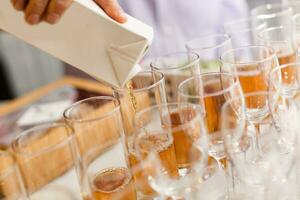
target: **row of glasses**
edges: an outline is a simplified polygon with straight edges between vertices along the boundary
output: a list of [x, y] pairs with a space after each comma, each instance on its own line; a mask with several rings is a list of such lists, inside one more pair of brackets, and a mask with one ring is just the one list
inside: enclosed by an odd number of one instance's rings
[[[262, 94], [250, 95], [242, 95], [250, 92], [265, 91], [270, 89], [268, 73], [278, 66], [276, 54], [271, 48], [257, 45], [231, 50], [231, 38], [227, 35], [204, 36], [186, 43], [188, 52], [178, 53], [155, 59], [151, 64], [152, 71], [139, 73], [128, 85], [127, 89], [114, 88], [114, 97], [96, 97], [76, 103], [66, 110], [64, 115], [66, 124], [46, 125], [26, 131], [14, 142], [13, 147], [24, 181], [27, 194], [31, 199], [37, 198], [52, 199], [60, 196], [59, 191], [65, 193], [64, 199], [77, 199], [72, 192], [80, 191], [83, 199], [134, 199], [142, 197], [156, 198], [162, 195], [166, 197], [195, 199], [203, 194], [205, 183], [221, 182], [216, 172], [230, 167], [228, 163], [240, 164], [227, 155], [229, 147], [237, 141], [242, 141], [243, 149], [250, 149], [247, 144], [254, 144], [255, 159], [262, 157], [264, 145], [256, 131], [263, 132], [260, 126], [262, 117], [269, 119], [268, 97]], [[252, 134], [247, 133], [246, 140], [242, 131], [235, 131], [235, 137], [231, 138], [230, 145], [226, 145], [225, 130], [234, 127], [237, 122], [247, 125], [256, 137], [252, 143]], [[270, 25], [250, 19], [247, 23], [250, 39], [243, 44], [251, 44], [257, 41], [256, 34]], [[224, 117], [224, 108], [228, 105], [238, 120], [232, 123], [231, 118]], [[81, 190], [71, 178], [76, 169]], [[208, 66], [213, 66], [215, 72], [202, 74]], [[297, 73], [282, 73], [280, 77], [290, 77]], [[223, 194], [230, 198], [229, 188]], [[243, 174], [239, 168], [231, 172]], [[232, 102], [230, 100], [235, 97], [240, 100]], [[289, 78], [287, 83], [292, 82], [293, 78]], [[227, 179], [223, 186], [229, 184]], [[248, 184], [247, 179], [241, 179]], [[218, 59], [223, 53], [222, 60]]]
[[[66, 177], [71, 177], [74, 172], [73, 168], [74, 156], [79, 156], [80, 160], [78, 167], [82, 195], [86, 199], [102, 199], [106, 197], [117, 198], [126, 196], [125, 199], [136, 199], [135, 186], [133, 182], [135, 173], [131, 171], [132, 167], [128, 163], [127, 145], [122, 125], [119, 102], [111, 97], [98, 97], [76, 103], [65, 112], [65, 118], [71, 128], [62, 124], [46, 125], [26, 131], [15, 140], [13, 148], [17, 155], [17, 159], [20, 164], [21, 172], [25, 180], [26, 191], [30, 194], [31, 199], [39, 198], [52, 199], [63, 194], [64, 198], [77, 199], [72, 193], [81, 190], [73, 188], [76, 184], [71, 185], [65, 184]], [[203, 125], [208, 131], [208, 146], [207, 151], [210, 157], [214, 157], [218, 161], [224, 154], [224, 136], [217, 134], [223, 129], [216, 122], [220, 123], [222, 116], [219, 110], [224, 106], [225, 102], [236, 96], [242, 97], [241, 88], [236, 78], [230, 73], [209, 73], [190, 78], [179, 85], [179, 105], [173, 105], [178, 111], [171, 112], [172, 105], [163, 105], [157, 107], [155, 120], [163, 120], [156, 126], [149, 126], [150, 130], [138, 127], [140, 122], [149, 122], [149, 115], [141, 117], [147, 109], [136, 115], [136, 127], [141, 133], [136, 141], [144, 141], [137, 145], [137, 159], [143, 160], [149, 149], [146, 145], [158, 145], [158, 149], [165, 146], [151, 141], [161, 134], [151, 134], [155, 132], [165, 133], [162, 139], [167, 136], [167, 142], [173, 146], [173, 156], [167, 158], [172, 158], [174, 162], [168, 162], [165, 158], [163, 166], [171, 165], [173, 170], [167, 170], [167, 173], [174, 174], [170, 177], [185, 176], [192, 171], [190, 162], [188, 158], [189, 150], [182, 148], [182, 141], [189, 144], [197, 142], [201, 135], [205, 134], [205, 130], [201, 131], [201, 119], [199, 118], [196, 126], [189, 122], [190, 125], [178, 124], [177, 120], [189, 121], [201, 113], [204, 119]], [[153, 180], [149, 184], [159, 192], [158, 188], [163, 189], [161, 181], [153, 178], [158, 176], [145, 175], [146, 181]], [[186, 109], [185, 102], [201, 105], [197, 110]], [[196, 183], [188, 177], [177, 184], [184, 188], [181, 183]], [[212, 170], [203, 167], [202, 173], [197, 172], [205, 180], [205, 170]], [[70, 133], [75, 135], [74, 139], [78, 147], [73, 143]], [[165, 195], [172, 196], [169, 187]], [[170, 112], [165, 118], [164, 111]], [[238, 104], [230, 104], [236, 106], [241, 105], [242, 101]], [[265, 100], [268, 98], [253, 98], [256, 99]], [[77, 182], [68, 178], [68, 182]], [[193, 156], [191, 161], [198, 161]], [[175, 184], [177, 190], [173, 190], [174, 193], [179, 191]], [[150, 148], [152, 153], [156, 148]], [[180, 138], [177, 142], [173, 138]], [[201, 157], [204, 164], [205, 157]], [[47, 183], [49, 179], [55, 180]], [[42, 162], [46, 167], [41, 167]], [[197, 145], [194, 149], [200, 148]], [[185, 109], [180, 110], [181, 106]], [[59, 160], [60, 156], [64, 158]]]

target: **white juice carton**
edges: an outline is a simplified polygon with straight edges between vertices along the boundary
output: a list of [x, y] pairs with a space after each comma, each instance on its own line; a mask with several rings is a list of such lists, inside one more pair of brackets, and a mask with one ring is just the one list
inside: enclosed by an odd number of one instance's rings
[[109, 18], [99, 6], [92, 0], [74, 0], [71, 6], [62, 17], [58, 24], [50, 25], [44, 22], [34, 26], [30, 26], [25, 22], [23, 13], [15, 11], [9, 0], [0, 0], [0, 28], [12, 34], [30, 44], [87, 73], [100, 81], [104, 82], [114, 87], [124, 87], [127, 81], [129, 80], [140, 71], [140, 67], [138, 63], [143, 57], [152, 41], [153, 37], [153, 29], [149, 26], [128, 15], [128, 21], [124, 24], [120, 24]]

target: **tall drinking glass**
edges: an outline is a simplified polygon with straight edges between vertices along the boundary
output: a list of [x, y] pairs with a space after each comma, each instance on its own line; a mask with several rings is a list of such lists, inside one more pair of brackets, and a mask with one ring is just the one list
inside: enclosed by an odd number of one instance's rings
[[266, 23], [268, 28], [271, 27], [286, 26], [291, 24], [292, 16], [293, 15], [291, 7], [278, 3], [279, 4], [274, 3], [276, 4], [268, 4], [259, 6], [251, 10], [251, 16], [256, 18], [260, 20], [261, 22]]
[[[221, 71], [230, 73], [238, 77], [239, 80], [244, 93], [248, 93], [262, 91], [267, 91], [269, 88], [269, 81], [268, 79], [270, 71], [278, 65], [277, 57], [274, 50], [270, 47], [255, 45], [250, 46], [245, 46], [230, 50], [224, 53], [221, 57], [222, 66], [221, 67]], [[246, 101], [252, 101], [250, 98]]]
[[188, 52], [194, 52], [198, 54], [200, 58], [200, 69], [201, 73], [208, 72], [219, 72], [220, 70], [220, 66], [219, 57], [226, 51], [232, 48], [231, 40], [229, 35], [225, 34], [212, 34], [210, 35], [206, 35], [195, 38], [187, 42], [186, 45]]
[[74, 134], [78, 148], [78, 155], [79, 159], [78, 163], [78, 176], [81, 188], [82, 198], [87, 199], [101, 200], [104, 199], [128, 199], [132, 200], [136, 199], [135, 190], [132, 181], [133, 180], [127, 160], [127, 154], [125, 146], [124, 133], [122, 123], [119, 103], [117, 99], [107, 96], [101, 96], [99, 97], [93, 97], [78, 102], [72, 105], [64, 112], [64, 116], [66, 123], [70, 125], [71, 129], [70, 131]]
[[159, 105], [167, 102], [167, 97], [165, 91], [165, 82], [164, 76], [161, 72], [155, 71], [148, 71], [144, 72], [140, 72], [136, 77], [134, 77], [131, 81], [127, 88], [114, 88], [114, 95], [120, 102], [121, 113], [123, 120], [125, 135], [126, 146], [128, 154], [129, 161], [134, 179], [136, 183], [137, 187], [137, 193], [141, 198], [153, 195], [153, 190], [146, 184], [142, 183], [138, 183], [141, 171], [140, 168], [140, 163], [137, 161], [134, 149], [134, 134], [135, 130], [133, 124], [136, 113], [148, 107], [155, 105]]
[[6, 200], [12, 200], [16, 199], [21, 200], [27, 200], [24, 187], [20, 173], [14, 156], [10, 153], [6, 151], [0, 151], [0, 199]]
[[152, 70], [152, 71], [156, 71], [161, 72], [163, 75], [164, 73], [167, 98], [167, 102], [177, 102], [177, 88], [180, 82], [184, 80], [189, 77], [200, 74], [199, 57], [196, 53], [190, 52], [177, 52], [175, 53], [169, 54], [153, 59], [150, 65]]
[[72, 200], [76, 199], [80, 200], [80, 191], [76, 176], [74, 164], [74, 157], [76, 154], [76, 148], [73, 140], [73, 136], [68, 133], [68, 127], [63, 124], [45, 124], [27, 130], [20, 134], [12, 143], [12, 148], [16, 156], [24, 182], [29, 199], [43, 199], [47, 200], [60, 199]]
[[252, 17], [253, 18], [240, 19], [226, 23], [224, 26], [224, 31], [231, 37], [232, 43], [233, 48], [237, 48], [242, 46], [255, 45], [259, 44], [259, 42], [258, 33], [262, 31], [266, 28], [266, 23], [261, 22], [259, 19]]
[[186, 80], [181, 83], [178, 88], [179, 102], [187, 102], [201, 105], [204, 113], [204, 119], [205, 125], [208, 135], [210, 144], [209, 151], [209, 155], [215, 159], [219, 164], [220, 167], [224, 167], [226, 159], [226, 152], [225, 154], [223, 135], [221, 131], [221, 110], [226, 100], [234, 96], [242, 96], [242, 91], [239, 82], [236, 77], [231, 74], [227, 73], [216, 73], [208, 73], [193, 77]]

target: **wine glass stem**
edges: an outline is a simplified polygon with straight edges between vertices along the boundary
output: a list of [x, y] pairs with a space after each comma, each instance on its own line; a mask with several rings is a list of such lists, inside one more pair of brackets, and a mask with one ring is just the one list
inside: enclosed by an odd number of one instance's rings
[[224, 171], [225, 176], [224, 176], [226, 184], [226, 199], [230, 199], [230, 188], [231, 186], [233, 190], [234, 186], [234, 182], [232, 177], [232, 186], [230, 183], [228, 177], [230, 177], [226, 175], [228, 175], [226, 171], [226, 167], [222, 162], [222, 160], [225, 160], [227, 163], [227, 159], [225, 158], [215, 158], [218, 165], [219, 169]]

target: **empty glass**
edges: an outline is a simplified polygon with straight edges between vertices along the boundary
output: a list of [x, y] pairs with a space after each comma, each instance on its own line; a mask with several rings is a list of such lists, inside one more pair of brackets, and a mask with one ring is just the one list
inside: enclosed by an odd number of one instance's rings
[[150, 65], [153, 71], [160, 71], [163, 75], [164, 73], [167, 98], [167, 102], [177, 102], [177, 88], [180, 82], [189, 77], [200, 74], [199, 60], [199, 56], [195, 53], [191, 52], [177, 52], [175, 53], [169, 54], [153, 59]]
[[200, 58], [200, 69], [201, 73], [210, 72], [219, 72], [220, 70], [220, 66], [219, 57], [226, 51], [232, 48], [231, 40], [229, 35], [225, 34], [211, 34], [209, 35], [204, 35], [193, 39], [187, 42], [186, 45], [188, 52], [194, 52], [198, 54]]
[[12, 148], [16, 156], [24, 182], [29, 199], [43, 199], [47, 200], [62, 199], [69, 200], [80, 199], [80, 191], [74, 166], [74, 158], [76, 150], [73, 139], [73, 136], [68, 133], [68, 127], [63, 124], [44, 124], [25, 131], [18, 136], [12, 143]]
[[10, 153], [6, 151], [0, 151], [0, 199], [7, 200], [16, 200], [14, 199], [23, 200], [27, 200], [26, 195], [24, 187], [20, 173], [14, 156]]

